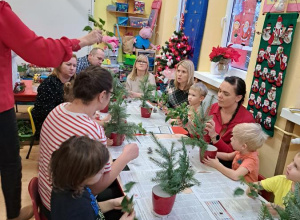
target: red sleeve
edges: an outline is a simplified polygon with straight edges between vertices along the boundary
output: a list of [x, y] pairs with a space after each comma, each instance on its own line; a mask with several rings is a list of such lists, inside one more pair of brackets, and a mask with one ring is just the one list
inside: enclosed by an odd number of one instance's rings
[[21, 57], [28, 62], [41, 66], [49, 66], [54, 67], [59, 66], [62, 61], [67, 61], [71, 58], [73, 49], [75, 51], [80, 49], [79, 43], [80, 41], [76, 39], [70, 39], [63, 37], [59, 40], [55, 40], [50, 38], [46, 39], [38, 36], [25, 25], [19, 18], [11, 9], [8, 3], [4, 2], [0, 2], [0, 29], [1, 31], [0, 40], [3, 44], [17, 53]]
[[233, 152], [233, 149], [231, 143], [228, 144], [222, 140], [222, 138], [220, 138], [220, 139], [216, 144], [215, 142], [214, 146], [217, 147], [219, 152], [222, 152], [229, 153]]

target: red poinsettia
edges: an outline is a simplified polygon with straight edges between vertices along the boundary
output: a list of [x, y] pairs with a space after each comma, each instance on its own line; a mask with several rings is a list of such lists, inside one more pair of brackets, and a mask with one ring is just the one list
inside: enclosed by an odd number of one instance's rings
[[211, 61], [215, 62], [219, 62], [222, 59], [231, 59], [231, 61], [233, 61], [238, 62], [240, 55], [238, 51], [231, 47], [232, 44], [225, 47], [213, 47], [212, 51], [209, 55]]

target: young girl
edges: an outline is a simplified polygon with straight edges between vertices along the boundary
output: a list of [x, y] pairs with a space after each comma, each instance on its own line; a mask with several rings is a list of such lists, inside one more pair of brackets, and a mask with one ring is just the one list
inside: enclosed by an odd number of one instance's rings
[[[50, 172], [52, 179], [53, 188], [51, 196], [51, 219], [56, 220], [56, 219], [73, 220], [79, 219], [92, 220], [96, 220], [105, 219], [103, 213], [104, 213], [113, 209], [121, 209], [121, 204], [122, 198], [113, 199], [98, 203], [95, 197], [87, 185], [92, 185], [99, 181], [100, 178], [104, 172], [104, 167], [109, 159], [109, 153], [106, 147], [98, 141], [89, 138], [85, 136], [77, 137], [73, 136], [63, 143], [57, 151], [53, 152], [50, 163]], [[134, 218], [135, 214], [134, 212], [130, 214], [126, 213], [120, 218], [123, 220], [130, 220]]]
[[155, 85], [156, 85], [154, 75], [148, 72], [149, 66], [149, 64], [148, 57], [144, 55], [139, 55], [136, 60], [133, 66], [132, 72], [128, 75], [126, 82], [126, 88], [129, 93], [130, 98], [137, 98], [142, 97], [143, 93], [140, 88], [140, 82], [143, 78], [145, 75], [149, 75], [148, 79], [150, 84]]

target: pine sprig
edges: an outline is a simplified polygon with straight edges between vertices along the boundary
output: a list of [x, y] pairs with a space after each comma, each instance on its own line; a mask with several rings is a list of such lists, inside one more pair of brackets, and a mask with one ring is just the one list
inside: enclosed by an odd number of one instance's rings
[[143, 94], [139, 99], [142, 101], [142, 105], [141, 106], [145, 108], [148, 108], [148, 105], [146, 103], [147, 101], [151, 101], [155, 100], [155, 99], [152, 93], [155, 89], [156, 88], [155, 85], [150, 84], [149, 80], [149, 76], [148, 74], [144, 76], [140, 83], [140, 88], [143, 93]]
[[118, 85], [115, 78], [113, 82], [114, 91], [114, 95], [112, 98], [115, 102], [111, 102], [109, 108], [109, 112], [111, 116], [111, 120], [107, 123], [104, 125], [106, 136], [110, 137], [111, 133], [124, 134], [128, 140], [133, 140], [136, 133], [141, 133], [145, 134], [145, 130], [140, 123], [140, 125], [138, 125], [134, 124], [136, 123], [129, 122], [128, 123], [126, 119], [130, 115], [126, 113], [126, 107], [127, 103], [123, 97], [125, 92], [125, 90], [120, 83], [120, 85]]
[[[188, 113], [189, 109], [188, 108], [187, 103], [182, 103], [181, 105], [176, 108], [170, 108], [168, 113], [165, 119], [166, 123], [169, 119], [175, 119], [179, 118], [182, 122], [184, 127], [188, 122]], [[177, 122], [176, 121], [174, 121], [170, 123], [173, 125]]]
[[[157, 159], [150, 157], [150, 160], [154, 162], [157, 165], [163, 169], [156, 172], [156, 177], [151, 180], [158, 183], [159, 183], [162, 190], [171, 195], [174, 195], [180, 192], [189, 187], [200, 184], [200, 182], [196, 179], [194, 177], [195, 172], [190, 166], [189, 158], [186, 149], [184, 142], [182, 145], [182, 149], [175, 149], [173, 142], [169, 150], [159, 142], [151, 131], [151, 137], [158, 147], [154, 150], [160, 155], [161, 159]], [[175, 158], [179, 152], [183, 152], [180, 154], [178, 159]]]
[[[129, 198], [126, 196], [125, 195], [121, 203], [122, 209], [121, 211], [124, 212], [126, 212], [130, 214], [134, 211], [134, 208], [133, 195]], [[129, 183], [125, 184], [124, 188], [125, 188], [124, 192], [127, 193], [129, 193], [131, 189], [136, 183], [137, 182], [127, 182]], [[137, 220], [137, 218], [133, 218], [136, 220]]]
[[193, 112], [193, 116], [192, 123], [190, 123], [189, 127], [189, 131], [191, 135], [192, 136], [188, 138], [184, 138], [183, 141], [186, 145], [190, 145], [193, 147], [197, 146], [197, 147], [201, 148], [201, 155], [204, 156], [204, 152], [207, 150], [208, 144], [204, 139], [204, 137], [206, 134], [205, 128], [208, 121], [211, 120], [212, 116], [208, 115], [211, 107], [214, 96], [212, 96], [209, 102], [209, 106], [208, 107], [205, 111], [206, 105], [205, 101], [204, 103], [203, 101], [198, 110]]

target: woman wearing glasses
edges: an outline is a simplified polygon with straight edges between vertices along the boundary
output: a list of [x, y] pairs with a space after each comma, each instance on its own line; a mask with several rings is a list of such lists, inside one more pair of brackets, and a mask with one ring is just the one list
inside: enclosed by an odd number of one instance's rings
[[155, 79], [154, 75], [148, 72], [149, 64], [148, 57], [144, 55], [139, 55], [136, 60], [133, 66], [132, 72], [128, 75], [126, 82], [126, 88], [129, 93], [129, 96], [132, 98], [138, 98], [142, 96], [144, 94], [143, 93], [140, 88], [140, 83], [144, 76], [148, 74], [149, 76], [149, 78], [148, 79], [150, 84], [155, 85]]

